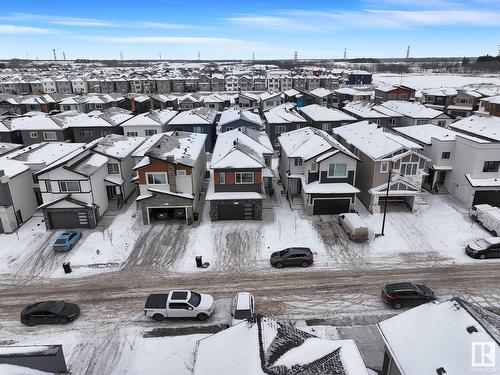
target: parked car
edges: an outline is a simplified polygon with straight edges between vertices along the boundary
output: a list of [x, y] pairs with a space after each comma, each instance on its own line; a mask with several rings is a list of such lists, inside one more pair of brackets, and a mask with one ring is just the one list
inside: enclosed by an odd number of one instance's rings
[[232, 318], [231, 323], [231, 327], [239, 323], [248, 319], [253, 318], [255, 312], [254, 309], [254, 297], [251, 293], [247, 292], [239, 292], [233, 299], [231, 305], [231, 316]]
[[176, 219], [186, 219], [186, 210], [183, 208], [177, 208], [173, 210], [173, 217]]
[[271, 265], [277, 268], [280, 268], [290, 266], [298, 266], [307, 267], [313, 264], [313, 255], [312, 251], [308, 248], [302, 247], [294, 247], [292, 248], [287, 248], [283, 250], [276, 252], [272, 253], [270, 260]]
[[433, 291], [425, 285], [408, 282], [399, 283], [389, 284], [384, 287], [381, 293], [382, 300], [387, 304], [396, 309], [399, 309], [403, 307], [415, 306], [435, 300], [436, 298]]
[[200, 320], [205, 320], [214, 312], [214, 298], [208, 294], [200, 294], [193, 291], [185, 290], [176, 290], [163, 294], [152, 294], [148, 296], [144, 309], [144, 314], [149, 317], [157, 321], [161, 321], [167, 318], [196, 318]]
[[488, 204], [479, 204], [471, 207], [469, 211], [469, 216], [476, 222], [479, 212], [484, 211], [482, 212], [487, 211], [492, 209], [496, 209], [497, 208]]
[[500, 236], [500, 208], [491, 206], [486, 204], [474, 206], [471, 210], [471, 213], [475, 211], [475, 216], [476, 220], [482, 224], [484, 228], [490, 231], [496, 237]]
[[160, 210], [155, 213], [155, 218], [158, 220], [168, 220], [172, 218], [172, 212], [168, 210]]
[[73, 248], [76, 243], [82, 236], [81, 230], [69, 230], [71, 231], [66, 231], [59, 235], [56, 240], [53, 246], [54, 251], [59, 252], [64, 252], [69, 251]]
[[42, 324], [56, 324], [60, 323], [64, 324], [75, 320], [80, 315], [80, 309], [78, 305], [74, 303], [69, 303], [62, 301], [45, 301], [32, 304], [23, 309], [21, 313], [21, 323], [30, 326]]
[[369, 233], [367, 225], [363, 221], [358, 214], [354, 213], [344, 213], [339, 215], [338, 220], [339, 223], [345, 231], [350, 239], [354, 241], [364, 241], [368, 240]]
[[482, 239], [470, 243], [467, 245], [465, 251], [470, 257], [482, 259], [489, 258], [500, 258], [500, 237], [490, 237]]

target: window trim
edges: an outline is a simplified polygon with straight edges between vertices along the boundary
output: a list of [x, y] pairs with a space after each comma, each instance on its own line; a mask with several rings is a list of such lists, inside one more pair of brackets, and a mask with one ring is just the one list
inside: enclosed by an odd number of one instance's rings
[[[447, 151], [445, 151], [441, 153], [441, 159], [445, 160], [449, 160], [451, 157], [451, 152]], [[444, 156], [446, 155], [447, 157]]]
[[[254, 184], [255, 182], [255, 173], [253, 172], [235, 172], [235, 184]], [[252, 181], [250, 182], [243, 182], [242, 177], [245, 174], [250, 174], [252, 177]], [[238, 176], [240, 176], [240, 182], [238, 182]]]
[[52, 192], [52, 188], [51, 181], [49, 180], [45, 180], [45, 186], [46, 192], [52, 193], [50, 192]]
[[[81, 192], [81, 188], [80, 181], [70, 180], [64, 180], [58, 182], [60, 192], [69, 193]], [[74, 183], [78, 184], [78, 190], [71, 190], [67, 189], [68, 187], [68, 183]], [[66, 189], [64, 189], [62, 188], [63, 184], [65, 185]]]
[[[328, 167], [327, 176], [330, 178], [347, 178], [348, 176], [348, 168], [347, 163], [331, 163], [333, 164], [329, 164]], [[338, 165], [344, 165], [346, 166], [345, 171], [345, 175], [339, 176], [340, 175], [335, 175], [335, 166]], [[334, 166], [333, 169], [334, 175], [330, 174], [331, 167], [332, 165]]]
[[176, 170], [176, 176], [185, 176], [187, 175], [186, 170], [182, 169], [178, 169], [180, 170]]
[[[399, 171], [400, 175], [405, 176], [416, 176], [418, 175], [419, 163], [417, 162], [401, 162], [400, 165]], [[408, 166], [411, 166], [411, 172], [413, 172], [413, 166], [415, 166], [415, 173], [406, 173]], [[402, 172], [402, 169], [404, 165], [405, 167], [405, 172]]]
[[[309, 169], [309, 171], [313, 173], [317, 173], [318, 171], [318, 163], [314, 161], [313, 160], [310, 164]], [[314, 165], [314, 169], [312, 168]]]
[[[117, 163], [108, 163], [107, 166], [108, 170], [108, 174], [114, 174], [112, 175], [120, 174], [119, 164]], [[112, 171], [111, 172], [110, 167], [115, 168], [116, 166], [116, 170]]]
[[30, 134], [30, 138], [34, 139], [38, 139], [39, 137], [38, 132], [33, 132], [33, 131], [28, 134]]
[[[380, 173], [388, 173], [389, 171], [389, 162], [387, 161], [382, 161], [380, 165]], [[385, 165], [386, 167], [385, 171], [383, 167]]]
[[219, 184], [224, 185], [226, 184], [226, 177], [225, 172], [219, 172]]
[[[488, 161], [484, 161], [482, 173], [497, 173], [500, 169], [500, 161], [490, 160]], [[487, 166], [487, 164], [489, 168], [493, 167], [492, 170], [488, 170]]]
[[[146, 172], [145, 174], [146, 184], [149, 185], [164, 185], [168, 184], [168, 177], [167, 173], [163, 172]], [[160, 184], [154, 183], [150, 183], [149, 180], [149, 176], [153, 176], [156, 175], [161, 175], [165, 177], [165, 183], [158, 183]], [[153, 178], [154, 180], [154, 177]]]
[[[54, 131], [44, 131], [43, 134], [43, 139], [47, 141], [56, 141], [57, 139], [57, 133]], [[50, 139], [46, 136], [49, 134], [53, 134], [54, 136], [54, 138], [52, 139]]]

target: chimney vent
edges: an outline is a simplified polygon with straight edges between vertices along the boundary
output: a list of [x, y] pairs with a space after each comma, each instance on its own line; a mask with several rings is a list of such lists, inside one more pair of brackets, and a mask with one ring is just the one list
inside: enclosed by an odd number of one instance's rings
[[446, 370], [442, 367], [441, 367], [437, 369], [436, 368], [436, 373], [439, 375], [441, 375], [446, 374]]
[[468, 333], [471, 334], [475, 333], [473, 332], [478, 332], [477, 328], [475, 326], [471, 325], [472, 326], [469, 326], [466, 328]]

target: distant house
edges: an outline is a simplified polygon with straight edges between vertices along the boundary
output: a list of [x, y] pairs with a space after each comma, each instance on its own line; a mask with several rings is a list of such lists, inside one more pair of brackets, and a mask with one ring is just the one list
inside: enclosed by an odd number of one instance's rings
[[412, 88], [402, 85], [393, 86], [389, 85], [380, 85], [375, 88], [375, 99], [376, 103], [384, 102], [390, 100], [404, 100], [408, 101], [415, 100], [415, 96], [416, 90]]
[[253, 82], [253, 78], [252, 77], [247, 75], [242, 75], [244, 76], [239, 77], [238, 84], [239, 89], [242, 91], [250, 91], [254, 90]]
[[339, 141], [361, 160], [356, 171], [355, 185], [360, 191], [357, 198], [373, 213], [379, 213], [383, 208], [385, 198], [388, 194], [388, 202], [403, 202], [413, 211], [417, 209], [416, 198], [420, 193], [428, 159], [417, 152], [423, 148], [418, 144], [410, 141], [402, 137], [386, 132], [375, 124], [371, 124], [367, 121], [363, 121], [333, 129], [333, 131]]
[[205, 108], [205, 106], [191, 110], [181, 112], [169, 122], [169, 128], [173, 130], [178, 130], [188, 132], [201, 133], [207, 135], [205, 142], [205, 148], [207, 152], [211, 152], [215, 143], [216, 133], [216, 128], [215, 121], [217, 113], [214, 109]]
[[338, 107], [338, 99], [333, 92], [327, 89], [319, 87], [309, 92], [303, 92], [304, 98], [304, 105], [308, 105], [315, 104], [326, 107]]
[[268, 135], [275, 150], [279, 150], [279, 143], [278, 138], [281, 134], [302, 128], [307, 126], [307, 120], [299, 114], [292, 103], [285, 103], [264, 113], [264, 115], [266, 122], [266, 132]]
[[343, 107], [347, 103], [355, 101], [370, 101], [372, 92], [363, 91], [356, 89], [348, 87], [345, 87], [334, 90], [334, 94], [338, 99], [339, 107]]
[[282, 103], [281, 100], [281, 93], [271, 93], [266, 91], [260, 95], [260, 103], [259, 107], [262, 112], [269, 110], [278, 106]]
[[155, 110], [137, 115], [127, 120], [120, 125], [123, 130], [123, 133], [128, 136], [134, 136], [149, 137], [153, 135], [166, 132], [169, 123], [178, 113], [178, 111], [164, 109], [162, 110]]
[[262, 220], [262, 202], [265, 198], [266, 189], [272, 188], [272, 181], [273, 173], [271, 169], [271, 159], [274, 152], [268, 136], [265, 133], [243, 127], [219, 134], [212, 154], [211, 167], [213, 174], [210, 179], [206, 200], [210, 202], [210, 216], [212, 221], [229, 220]]
[[297, 199], [303, 203], [305, 211], [308, 215], [328, 215], [349, 212], [355, 202], [356, 194], [360, 191], [354, 186], [358, 159], [357, 157], [324, 131], [311, 127], [307, 127], [282, 134], [278, 137], [281, 148], [279, 171], [287, 197], [292, 203]]
[[219, 112], [221, 112], [226, 108], [230, 106], [230, 100], [227, 96], [219, 94], [215, 93], [217, 94], [213, 94], [203, 97], [202, 99], [204, 106], [208, 108], [214, 109]]
[[[323, 339], [300, 330], [287, 323], [281, 323], [268, 318], [260, 316], [250, 320], [221, 331], [198, 341], [196, 351], [193, 371], [193, 375], [232, 375], [236, 374], [245, 375], [295, 375], [299, 374], [308, 375], [324, 374], [335, 375], [369, 375], [354, 340], [333, 340]], [[220, 358], [220, 353], [226, 353], [225, 358]]]
[[8, 123], [11, 130], [19, 131], [22, 138], [22, 143], [26, 146], [45, 141], [62, 141], [71, 140], [71, 131], [55, 118], [45, 115], [37, 115], [33, 116], [22, 116], [3, 121], [4, 123]]
[[223, 74], [219, 74], [217, 73], [212, 75], [210, 82], [211, 87], [211, 91], [217, 92], [220, 91], [224, 91], [225, 89], [225, 79]]
[[411, 102], [399, 100], [393, 100], [379, 104], [383, 107], [391, 110], [402, 115], [398, 122], [398, 126], [404, 126], [421, 125], [431, 123], [440, 126], [447, 126], [453, 121], [449, 116], [442, 112], [428, 107], [421, 103], [417, 102]]
[[157, 94], [151, 96], [151, 107], [153, 110], [158, 109], [176, 109], [178, 105], [177, 100], [177, 96], [165, 94]]
[[37, 207], [36, 198], [33, 189], [33, 182], [31, 173], [28, 166], [20, 161], [4, 158], [0, 158], [0, 233], [12, 233], [26, 221], [35, 213]]
[[500, 117], [500, 95], [496, 95], [498, 96], [489, 97], [480, 99], [479, 110], [478, 108], [478, 113], [483, 113], [488, 114], [492, 116]]
[[264, 130], [264, 125], [262, 120], [259, 114], [249, 111], [242, 111], [240, 108], [234, 107], [226, 110], [222, 112], [217, 125], [217, 134], [239, 128], [243, 127], [259, 131]]
[[374, 103], [366, 101], [355, 101], [346, 104], [342, 109], [345, 112], [355, 117], [359, 120], [367, 120], [385, 128], [394, 127], [399, 125], [399, 120], [403, 115], [390, 109]]
[[[138, 207], [142, 212], [143, 224], [151, 224], [156, 219], [157, 212], [170, 211], [177, 209], [183, 209], [188, 223], [192, 223], [199, 208], [200, 196], [206, 169], [205, 146], [206, 135], [202, 134], [179, 131], [171, 131], [154, 137], [155, 143], [148, 142], [149, 149], [143, 149], [139, 152], [144, 155], [134, 168], [137, 172], [136, 180], [139, 186], [139, 195], [137, 199]], [[135, 153], [135, 157], [139, 154]]]
[[453, 196], [462, 201], [468, 206], [484, 203], [500, 207], [500, 143], [474, 137], [453, 130], [440, 127], [432, 124], [425, 125], [395, 128], [394, 131], [414, 142], [420, 143], [423, 147], [422, 154], [431, 160], [426, 171], [425, 186], [433, 192], [445, 193], [449, 192]]
[[456, 95], [453, 99], [453, 104], [448, 105], [446, 109], [446, 113], [452, 118], [463, 117], [467, 117], [473, 115], [478, 108], [479, 104], [479, 100], [482, 96], [478, 92], [471, 90], [458, 90]]
[[255, 94], [249, 93], [240, 93], [238, 97], [238, 105], [240, 108], [247, 109], [259, 108], [260, 104], [260, 96]]
[[372, 74], [368, 72], [360, 70], [354, 70], [350, 71], [344, 71], [342, 74], [343, 80], [346, 85], [368, 85], [372, 84]]
[[296, 104], [297, 108], [299, 108], [304, 105], [304, 98], [303, 94], [299, 91], [294, 89], [289, 89], [283, 93], [284, 98], [284, 102], [288, 102]]
[[34, 111], [35, 112], [41, 112], [48, 113], [59, 108], [58, 104], [58, 100], [57, 100], [55, 95], [44, 94], [39, 96], [34, 95], [30, 95], [22, 97], [20, 104], [22, 108], [23, 113]]
[[396, 315], [377, 324], [380, 333], [385, 345], [385, 352], [382, 371], [382, 375], [411, 375], [434, 374], [438, 375], [457, 374], [495, 374], [500, 373], [500, 337], [498, 327], [499, 315], [491, 310], [486, 309], [458, 298], [453, 298], [445, 301], [425, 304]]
[[149, 96], [141, 95], [127, 94], [129, 95], [125, 95], [125, 98], [123, 106], [124, 108], [129, 110], [136, 114], [148, 112], [151, 108], [151, 99]]
[[344, 112], [334, 108], [329, 108], [316, 104], [313, 104], [299, 108], [299, 113], [307, 120], [309, 125], [327, 132], [331, 133], [332, 129], [341, 126], [349, 124], [357, 121], [356, 118]]
[[190, 94], [183, 95], [178, 97], [177, 100], [178, 105], [178, 109], [182, 111], [189, 110], [203, 106], [203, 102], [201, 97], [195, 94], [188, 93]]
[[493, 142], [500, 142], [500, 118], [493, 116], [474, 115], [449, 124], [449, 127], [452, 129], [468, 135]]
[[2, 116], [0, 116], [0, 142], [22, 144], [22, 139], [21, 134], [19, 130], [11, 129], [11, 121], [7, 118], [2, 119]]
[[457, 90], [450, 88], [439, 88], [441, 89], [422, 90], [422, 101], [427, 107], [443, 111], [450, 105], [454, 103], [454, 99], [457, 94]]
[[87, 105], [87, 96], [74, 96], [72, 97], [68, 97], [64, 98], [59, 101], [59, 108], [61, 112], [70, 111], [76, 111], [82, 113], [86, 113], [90, 111]]

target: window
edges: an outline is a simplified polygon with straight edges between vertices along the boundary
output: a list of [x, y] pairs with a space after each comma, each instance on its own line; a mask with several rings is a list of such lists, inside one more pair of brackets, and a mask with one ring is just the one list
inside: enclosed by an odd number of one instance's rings
[[483, 172], [498, 172], [499, 170], [500, 165], [500, 161], [485, 161], [484, 164], [483, 168]]
[[43, 132], [43, 136], [44, 140], [57, 140], [56, 132]]
[[107, 130], [103, 130], [100, 132], [101, 136], [102, 137], [103, 137], [109, 134], [111, 134], [111, 131]]
[[60, 181], [59, 183], [59, 187], [61, 192], [80, 192], [80, 186], [79, 181]]
[[147, 183], [152, 185], [159, 184], [166, 184], [167, 182], [167, 178], [165, 173], [146, 173]]
[[401, 163], [400, 170], [400, 174], [404, 176], [409, 175], [417, 175], [418, 165], [418, 163]]
[[275, 126], [275, 133], [277, 134], [281, 134], [287, 132], [287, 128], [286, 125], [279, 125]]
[[226, 179], [225, 172], [220, 172], [219, 177], [219, 183], [222, 184], [226, 184]]
[[147, 136], [151, 136], [157, 134], [157, 130], [153, 129], [146, 129], [145, 131], [145, 135]]
[[138, 132], [126, 132], [126, 135], [132, 137], [136, 137], [138, 136]]
[[332, 127], [332, 124], [330, 123], [323, 123], [322, 126], [322, 130], [327, 131], [331, 131]]
[[119, 167], [117, 163], [108, 163], [108, 173], [111, 174], [119, 174]]
[[416, 123], [416, 125], [423, 125], [428, 123], [428, 121], [426, 120], [417, 120]]
[[450, 152], [442, 152], [441, 158], [444, 159], [450, 159]]
[[300, 158], [294, 158], [294, 166], [302, 166], [302, 159]]
[[313, 172], [317, 172], [317, 166], [318, 166], [316, 162], [311, 162], [310, 167], [310, 171]]
[[387, 173], [389, 169], [389, 162], [385, 161], [386, 162], [381, 162], [380, 171], [382, 173]]
[[85, 137], [91, 137], [92, 135], [92, 130], [88, 129], [81, 129], [80, 132], [80, 136]]
[[30, 137], [33, 138], [38, 138], [38, 133], [36, 132], [30, 132]]
[[169, 309], [173, 309], [184, 310], [192, 309], [193, 308], [186, 303], [169, 303]]
[[395, 126], [396, 124], [396, 118], [391, 118], [389, 122], [390, 127], [391, 126]]
[[235, 183], [238, 184], [253, 184], [254, 182], [254, 172], [236, 172], [235, 175]]
[[186, 176], [186, 170], [177, 170], [176, 173], [177, 176]]
[[437, 124], [437, 125], [441, 127], [445, 127], [446, 125], [446, 121], [443, 120], [439, 120]]
[[279, 139], [275, 139], [275, 143], [274, 141], [275, 144], [275, 147], [280, 147]]
[[331, 164], [329, 165], [328, 176], [331, 177], [347, 177], [347, 164]]
[[193, 128], [193, 132], [198, 133], [202, 133], [203, 135], [204, 131], [204, 128], [200, 126], [194, 126]]
[[52, 188], [51, 181], [47, 181], [46, 179], [45, 183], [46, 191], [48, 192], [52, 192]]

